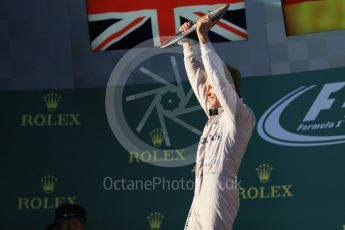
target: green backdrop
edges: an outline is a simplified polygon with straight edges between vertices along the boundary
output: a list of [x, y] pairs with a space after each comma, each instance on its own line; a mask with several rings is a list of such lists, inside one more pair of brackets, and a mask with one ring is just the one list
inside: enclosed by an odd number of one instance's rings
[[[41, 229], [53, 220], [54, 213], [53, 208], [61, 202], [75, 202], [84, 206], [87, 210], [89, 229], [153, 229], [170, 230], [182, 229], [192, 200], [193, 192], [193, 163], [184, 163], [193, 156], [198, 139], [197, 130], [191, 131], [190, 125], [201, 131], [206, 119], [202, 111], [195, 107], [196, 103], [194, 96], [188, 101], [189, 112], [173, 118], [167, 116], [181, 106], [181, 94], [168, 91], [161, 92], [155, 108], [141, 128], [140, 122], [156, 94], [134, 101], [129, 96], [158, 88], [153, 84], [117, 86], [113, 89], [124, 93], [120, 103], [113, 104], [115, 113], [122, 111], [124, 120], [117, 118], [120, 126], [111, 128], [106, 109], [106, 88], [73, 90], [17, 91], [1, 92], [1, 135], [2, 139], [1, 160], [2, 204], [0, 229]], [[242, 95], [245, 101], [255, 112], [258, 124], [254, 132], [241, 166], [238, 180], [241, 197], [241, 206], [234, 229], [254, 229], [277, 230], [290, 229], [339, 230], [345, 228], [345, 188], [344, 179], [345, 145], [341, 143], [330, 143], [314, 140], [320, 137], [339, 138], [344, 134], [345, 89], [342, 84], [345, 80], [345, 68], [290, 75], [244, 78], [242, 84]], [[314, 86], [288, 103], [278, 118], [279, 124], [269, 124], [277, 109], [272, 105], [302, 86]], [[313, 143], [313, 146], [297, 146], [283, 134], [276, 136], [272, 135], [272, 126], [279, 125], [292, 133], [302, 135], [301, 143]], [[303, 121], [315, 101], [313, 109], [317, 116], [314, 120]], [[166, 112], [165, 129], [161, 128], [159, 109]], [[258, 133], [259, 128], [274, 141], [279, 139], [281, 143], [273, 143]], [[189, 92], [189, 83], [183, 82], [183, 90]], [[332, 127], [325, 128], [327, 122], [336, 122]], [[297, 129], [301, 125], [311, 125], [308, 129]], [[162, 131], [168, 133], [169, 145], [165, 136]], [[309, 136], [311, 141], [304, 141], [304, 136]], [[175, 164], [180, 167], [168, 167]], [[271, 113], [266, 113], [272, 107]], [[156, 219], [148, 218], [153, 215]]]

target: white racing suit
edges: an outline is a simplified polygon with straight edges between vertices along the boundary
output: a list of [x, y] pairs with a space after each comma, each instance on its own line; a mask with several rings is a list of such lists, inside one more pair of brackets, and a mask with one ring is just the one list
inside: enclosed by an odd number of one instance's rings
[[225, 74], [223, 62], [215, 52], [210, 42], [200, 47], [202, 64], [194, 46], [184, 49], [184, 61], [188, 77], [197, 99], [208, 116], [208, 109], [207, 98], [205, 94], [205, 80], [204, 73], [206, 72], [215, 93], [221, 105], [218, 115], [210, 116], [208, 121], [204, 128], [197, 152], [195, 172], [195, 188], [193, 201], [189, 212], [185, 226], [185, 230], [231, 230], [236, 216], [238, 212], [240, 202], [236, 184], [237, 182], [237, 174], [241, 161], [255, 125], [255, 118], [254, 114], [250, 108], [246, 106], [238, 96], [233, 86], [227, 79]]

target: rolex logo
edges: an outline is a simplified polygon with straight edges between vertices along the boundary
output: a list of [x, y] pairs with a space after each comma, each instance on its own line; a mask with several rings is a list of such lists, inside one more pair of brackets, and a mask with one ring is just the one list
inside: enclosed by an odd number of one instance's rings
[[47, 176], [43, 176], [45, 177], [41, 178], [42, 187], [44, 192], [47, 193], [52, 193], [54, 190], [56, 184], [58, 180], [56, 177], [49, 175]]
[[267, 183], [269, 181], [272, 169], [274, 169], [268, 164], [262, 164], [260, 165], [256, 168], [260, 182], [263, 183]]
[[150, 225], [151, 230], [159, 230], [161, 226], [164, 216], [161, 213], [155, 212], [153, 213], [152, 213], [147, 217]]
[[45, 194], [41, 196], [37, 194], [35, 195], [30, 197], [23, 195], [17, 198], [17, 209], [20, 210], [37, 210], [50, 209], [54, 209], [61, 205], [62, 204], [75, 204], [77, 199], [77, 196], [69, 195], [63, 195], [59, 194], [59, 196], [54, 196], [53, 194], [56, 184], [58, 180], [55, 176], [49, 175], [45, 176], [44, 176], [40, 179], [42, 186], [43, 190]]
[[59, 102], [61, 98], [58, 94], [54, 93], [48, 93], [44, 98], [45, 103], [48, 110], [49, 111], [55, 111], [57, 109]]
[[260, 199], [272, 199], [289, 198], [294, 196], [293, 185], [289, 184], [278, 184], [270, 185], [269, 181], [273, 167], [268, 164], [260, 164], [256, 169], [258, 177], [261, 184], [258, 186], [239, 186], [239, 192], [240, 198], [245, 200], [247, 199], [251, 200]]
[[48, 111], [47, 113], [27, 113], [21, 115], [21, 127], [49, 127], [60, 126], [58, 127], [65, 126], [81, 126], [80, 113], [66, 113], [68, 112], [56, 113], [57, 108], [58, 108], [61, 97], [56, 93], [52, 92], [47, 94], [43, 97], [46, 107]]
[[157, 129], [153, 129], [151, 133], [150, 131], [151, 141], [152, 139], [152, 144], [157, 147], [160, 147], [162, 145], [164, 137], [164, 133], [162, 129], [156, 128]]

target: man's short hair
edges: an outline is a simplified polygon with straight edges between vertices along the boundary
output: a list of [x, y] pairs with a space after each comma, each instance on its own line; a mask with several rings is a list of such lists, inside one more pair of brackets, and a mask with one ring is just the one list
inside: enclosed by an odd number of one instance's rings
[[233, 84], [238, 95], [239, 97], [240, 95], [240, 82], [241, 74], [239, 70], [229, 65], [225, 65], [224, 68], [226, 76], [230, 83]]
[[85, 226], [86, 224], [86, 211], [82, 206], [75, 204], [61, 204], [60, 206], [55, 209], [55, 215], [54, 222], [50, 224], [46, 227], [46, 230], [54, 229], [58, 228], [59, 229], [65, 220], [70, 220], [74, 219], [79, 220], [81, 224]]

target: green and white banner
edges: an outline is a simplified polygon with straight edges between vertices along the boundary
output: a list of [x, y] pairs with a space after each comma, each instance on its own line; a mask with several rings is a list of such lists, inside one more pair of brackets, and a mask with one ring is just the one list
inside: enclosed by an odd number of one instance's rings
[[[1, 152], [2, 205], [0, 229], [42, 229], [53, 220], [55, 207], [62, 203], [78, 203], [87, 209], [88, 229], [137, 229], [174, 230], [183, 228], [192, 199], [194, 186], [194, 164], [196, 149], [206, 118], [191, 91], [189, 83], [185, 81], [163, 80], [146, 68], [140, 67], [129, 78], [124, 71], [108, 88], [93, 89], [1, 92], [2, 112], [1, 136], [3, 141]], [[290, 75], [244, 78], [242, 82], [242, 94], [245, 103], [251, 107], [256, 114], [257, 124], [241, 165], [236, 187], [240, 191], [241, 205], [234, 229], [297, 230], [307, 229], [324, 230], [345, 230], [345, 185], [343, 177], [345, 173], [345, 68]], [[156, 81], [135, 84], [131, 83], [132, 78], [139, 77], [139, 73], [148, 75]], [[182, 61], [170, 55], [169, 60], [178, 66]]]

